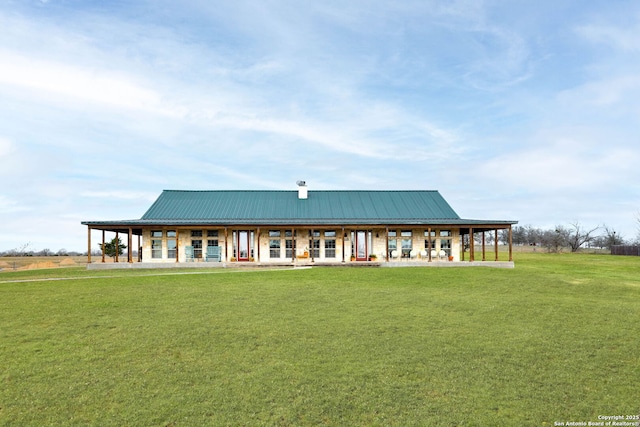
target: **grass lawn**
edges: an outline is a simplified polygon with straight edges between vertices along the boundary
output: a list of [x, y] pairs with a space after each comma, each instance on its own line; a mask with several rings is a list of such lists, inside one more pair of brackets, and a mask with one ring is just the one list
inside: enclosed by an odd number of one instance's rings
[[184, 272], [153, 270], [89, 271], [79, 268], [0, 273], [0, 426], [94, 425], [99, 426], [260, 426], [328, 425], [333, 426], [413, 426], [436, 425], [485, 426], [540, 426], [569, 421], [598, 421], [598, 415], [640, 415], [640, 257], [565, 254], [517, 254], [515, 269], [461, 268], [319, 268], [284, 271], [241, 271], [225, 270]]

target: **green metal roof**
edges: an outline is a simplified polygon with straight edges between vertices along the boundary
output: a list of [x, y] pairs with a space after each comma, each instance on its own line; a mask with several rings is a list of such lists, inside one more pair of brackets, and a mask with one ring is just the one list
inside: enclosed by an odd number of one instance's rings
[[194, 224], [211, 225], [327, 225], [412, 224], [422, 225], [435, 224], [512, 224], [517, 222], [461, 219], [438, 191], [308, 191], [308, 199], [299, 199], [297, 191], [199, 191], [165, 190], [139, 220], [101, 221], [82, 222], [87, 225], [167, 225], [190, 225]]
[[356, 223], [362, 221], [384, 223], [390, 221], [400, 221], [427, 219], [459, 219], [457, 214], [437, 191], [310, 191], [307, 199], [298, 199], [298, 191], [181, 191], [165, 190], [143, 216], [141, 220], [168, 220], [242, 222], [271, 223], [275, 221], [281, 223]]

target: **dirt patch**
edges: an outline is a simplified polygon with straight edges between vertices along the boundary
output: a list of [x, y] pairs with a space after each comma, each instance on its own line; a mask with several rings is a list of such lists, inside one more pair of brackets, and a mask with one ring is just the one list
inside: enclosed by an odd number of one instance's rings
[[51, 268], [55, 268], [58, 266], [53, 262], [48, 261], [50, 262], [39, 262], [27, 265], [28, 266], [26, 266], [22, 268], [28, 270], [31, 269], [40, 269]]
[[59, 265], [62, 266], [72, 266], [77, 264], [73, 259], [67, 258], [63, 260], [62, 260]]

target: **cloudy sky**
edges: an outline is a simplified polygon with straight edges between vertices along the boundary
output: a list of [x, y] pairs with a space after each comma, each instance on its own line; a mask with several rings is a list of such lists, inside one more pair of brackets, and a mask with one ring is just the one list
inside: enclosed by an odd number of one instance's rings
[[313, 189], [438, 189], [462, 218], [510, 219], [542, 228], [579, 222], [588, 227], [606, 224], [629, 238], [636, 236], [640, 197], [640, 2], [619, 0], [405, 0], [401, 1], [179, 0], [2, 0], [0, 10], [0, 252], [30, 243], [29, 249], [86, 250], [86, 230], [81, 220], [138, 219], [163, 189], [260, 189], [295, 190], [295, 180], [303, 179]]

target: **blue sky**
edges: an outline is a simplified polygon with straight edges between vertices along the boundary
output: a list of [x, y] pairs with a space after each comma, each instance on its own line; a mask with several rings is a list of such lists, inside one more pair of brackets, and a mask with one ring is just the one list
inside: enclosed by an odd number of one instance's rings
[[321, 1], [168, 1], [4, 0], [0, 6], [0, 240], [0, 251], [30, 243], [31, 250], [86, 250], [86, 230], [81, 220], [138, 219], [163, 189], [295, 189], [295, 180], [306, 180], [310, 189], [438, 189], [462, 218], [511, 219], [545, 229], [577, 222], [589, 227], [606, 224], [628, 238], [636, 237], [640, 204], [640, 4], [636, 1], [478, 1]]

